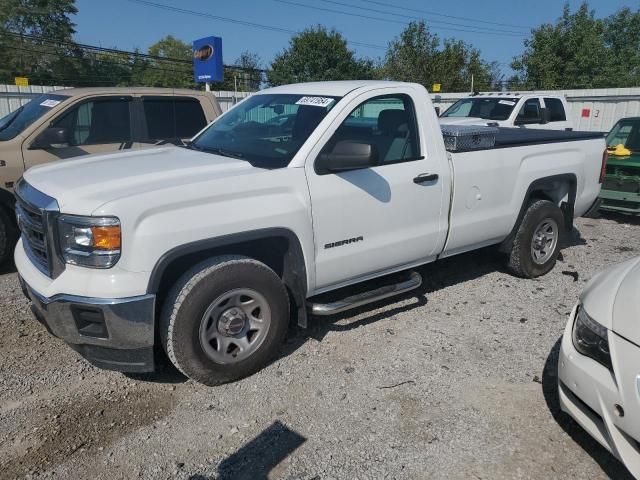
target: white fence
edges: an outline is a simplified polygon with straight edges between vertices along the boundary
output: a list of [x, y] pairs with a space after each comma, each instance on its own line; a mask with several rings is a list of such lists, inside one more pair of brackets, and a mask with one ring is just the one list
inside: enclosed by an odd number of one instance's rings
[[[53, 86], [36, 86], [20, 87], [13, 85], [0, 85], [0, 118], [21, 106], [42, 93], [63, 89], [69, 87]], [[250, 95], [252, 92], [212, 91], [211, 93], [216, 96], [223, 112], [227, 110], [238, 101]]]
[[[565, 95], [570, 109], [569, 114], [573, 122], [575, 130], [586, 131], [609, 131], [618, 120], [625, 117], [640, 116], [640, 86], [631, 88], [592, 89], [576, 90], [563, 90], [517, 91], [521, 94], [558, 94]], [[435, 105], [443, 112], [456, 101], [467, 96], [467, 93], [444, 93], [431, 95]]]
[[[570, 114], [576, 130], [594, 131], [608, 131], [621, 117], [640, 116], [640, 87], [628, 88], [579, 90], [536, 91], [528, 92], [521, 91], [517, 93], [553, 94], [565, 94], [570, 108]], [[42, 86], [19, 87], [12, 85], [0, 85], [0, 118], [42, 93], [66, 87]], [[223, 111], [227, 110], [238, 101], [250, 95], [250, 92], [212, 91], [218, 100]], [[464, 93], [443, 93], [441, 94], [431, 94], [434, 104], [443, 111], [456, 101], [468, 95]]]

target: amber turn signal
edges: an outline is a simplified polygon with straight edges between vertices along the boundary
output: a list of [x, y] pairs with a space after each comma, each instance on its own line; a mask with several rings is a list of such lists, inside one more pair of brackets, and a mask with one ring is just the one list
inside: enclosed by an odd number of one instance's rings
[[112, 226], [92, 226], [91, 229], [93, 237], [93, 247], [97, 249], [106, 250], [119, 250], [121, 246], [121, 229], [119, 225], [114, 225]]

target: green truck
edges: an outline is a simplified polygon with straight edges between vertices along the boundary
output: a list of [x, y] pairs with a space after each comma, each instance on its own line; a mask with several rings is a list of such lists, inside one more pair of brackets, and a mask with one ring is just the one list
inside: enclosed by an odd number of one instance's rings
[[600, 210], [636, 215], [640, 215], [640, 117], [619, 119], [607, 136], [608, 158], [606, 174], [600, 195], [601, 202]]

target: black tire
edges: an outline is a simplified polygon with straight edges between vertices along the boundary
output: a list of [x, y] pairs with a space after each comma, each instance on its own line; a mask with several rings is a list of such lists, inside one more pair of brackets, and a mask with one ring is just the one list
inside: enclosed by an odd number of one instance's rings
[[[559, 255], [565, 230], [565, 225], [563, 213], [559, 207], [551, 201], [543, 200], [537, 200], [530, 204], [519, 226], [514, 239], [508, 262], [508, 268], [514, 275], [524, 278], [533, 278], [544, 275], [553, 269]], [[557, 226], [557, 240], [551, 253], [544, 263], [537, 263], [534, 259], [532, 248], [536, 228], [546, 220], [553, 220]]]
[[[171, 289], [163, 306], [159, 322], [161, 342], [170, 360], [178, 370], [188, 377], [198, 382], [212, 386], [236, 380], [251, 375], [266, 366], [279, 350], [287, 331], [289, 320], [289, 300], [284, 284], [275, 272], [261, 262], [243, 256], [229, 255], [212, 258], [197, 265], [182, 276]], [[261, 344], [248, 357], [233, 363], [216, 363], [204, 350], [200, 340], [200, 330], [204, 314], [214, 300], [235, 289], [251, 289], [261, 294], [268, 303], [271, 319]]]
[[0, 265], [2, 265], [11, 258], [18, 236], [18, 231], [16, 226], [7, 213], [3, 205], [0, 205]]

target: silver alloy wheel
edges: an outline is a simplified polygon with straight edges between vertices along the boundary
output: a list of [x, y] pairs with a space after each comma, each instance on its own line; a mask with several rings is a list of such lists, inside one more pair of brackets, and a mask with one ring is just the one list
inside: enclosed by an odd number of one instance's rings
[[257, 350], [263, 342], [270, 326], [271, 320], [271, 310], [265, 297], [253, 289], [234, 289], [218, 297], [209, 305], [202, 318], [199, 334], [201, 346], [208, 357], [216, 363], [225, 364], [235, 363], [245, 359]]
[[540, 222], [534, 231], [534, 233], [531, 245], [531, 255], [535, 263], [541, 265], [545, 263], [552, 257], [558, 243], [559, 231], [558, 225], [556, 221], [550, 218], [546, 218]]

